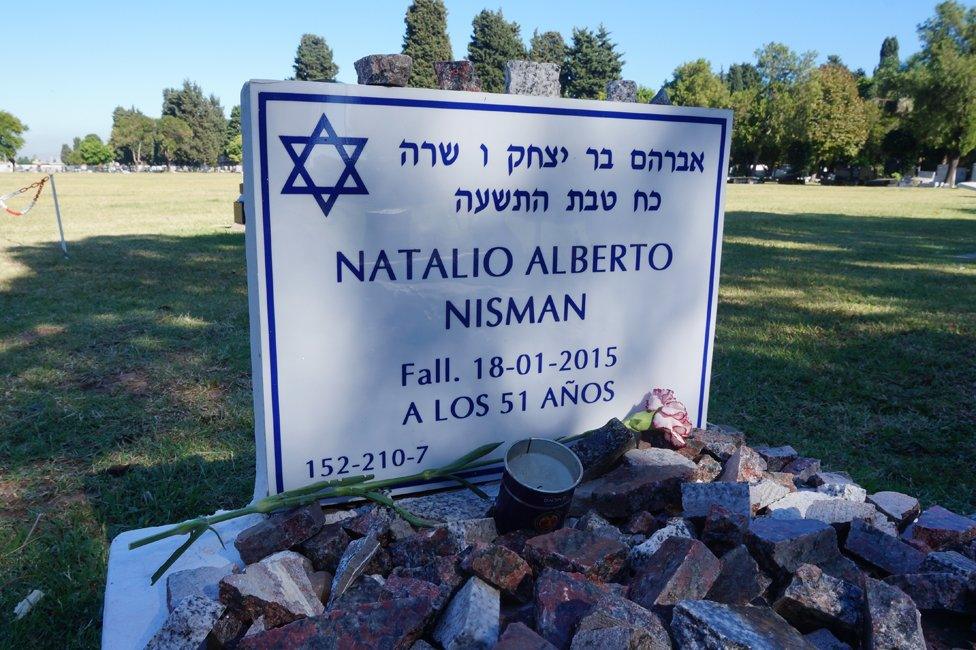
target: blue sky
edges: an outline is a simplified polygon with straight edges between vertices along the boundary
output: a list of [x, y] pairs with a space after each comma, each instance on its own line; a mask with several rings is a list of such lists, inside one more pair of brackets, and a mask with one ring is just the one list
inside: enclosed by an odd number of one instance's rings
[[[152, 116], [159, 116], [162, 89], [191, 79], [219, 97], [227, 112], [237, 102], [242, 83], [251, 78], [275, 79], [290, 76], [295, 49], [302, 32], [323, 34], [335, 52], [340, 81], [355, 82], [354, 60], [366, 54], [398, 52], [402, 44], [404, 11], [410, 0], [344, 2], [291, 0], [272, 2], [186, 0], [107, 2], [57, 0], [43, 4], [16, 1], [3, 8], [4, 23], [10, 26], [0, 60], [0, 109], [11, 111], [31, 127], [22, 154], [51, 158], [74, 136], [94, 132], [106, 139], [111, 129], [111, 111], [116, 105], [135, 106]], [[568, 39], [573, 26], [606, 25], [625, 56], [624, 77], [655, 88], [662, 84], [678, 64], [701, 56], [710, 60], [716, 69], [736, 62], [751, 61], [756, 47], [776, 39], [799, 51], [817, 50], [820, 60], [837, 53], [852, 68], [874, 69], [883, 37], [898, 36], [903, 58], [918, 49], [915, 26], [931, 14], [936, 0], [824, 0], [809, 2], [738, 0], [734, 2], [705, 1], [611, 0], [447, 0], [449, 32], [456, 59], [465, 57], [472, 17], [483, 8], [502, 8], [507, 18], [519, 22], [526, 42], [534, 30], [560, 30]]]

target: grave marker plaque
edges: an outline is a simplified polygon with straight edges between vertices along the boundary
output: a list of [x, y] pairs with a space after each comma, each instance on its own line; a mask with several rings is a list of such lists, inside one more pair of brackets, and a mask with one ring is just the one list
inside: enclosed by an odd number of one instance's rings
[[705, 422], [718, 285], [731, 115], [729, 111], [516, 96], [315, 83], [251, 81], [242, 90], [248, 278], [257, 451], [266, 458], [269, 490], [275, 493], [321, 480], [366, 472], [388, 478], [443, 464], [486, 442], [574, 434], [626, 415], [652, 385], [674, 388], [698, 426]]

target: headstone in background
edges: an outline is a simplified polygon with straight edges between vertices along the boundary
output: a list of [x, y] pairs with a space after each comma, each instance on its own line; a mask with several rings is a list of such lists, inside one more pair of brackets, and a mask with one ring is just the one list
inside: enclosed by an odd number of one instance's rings
[[939, 164], [937, 167], [934, 178], [934, 182], [937, 187], [945, 183], [947, 180], [949, 165], [947, 164]]
[[[442, 465], [482, 444], [534, 436], [552, 438], [593, 429], [630, 412], [650, 387], [674, 388], [699, 426], [705, 425], [718, 282], [731, 112], [718, 110], [607, 103], [483, 93], [462, 98], [444, 91], [298, 82], [250, 82], [243, 91], [248, 271], [257, 448], [272, 493], [365, 472], [387, 479]], [[515, 62], [509, 65], [509, 82], [525, 92], [558, 92], [556, 65]], [[495, 478], [498, 467], [479, 469], [478, 478]]]
[[630, 102], [632, 103], [637, 101], [637, 84], [633, 80], [613, 80], [607, 84], [606, 93], [606, 98], [609, 101], [622, 102]]
[[358, 60], [354, 64], [357, 74], [359, 84], [398, 87], [407, 86], [413, 64], [411, 56], [400, 54], [390, 54], [388, 55], [369, 55]]
[[536, 62], [521, 60], [515, 60], [506, 62], [505, 71], [505, 86], [507, 94], [518, 95], [529, 95], [549, 97], [559, 97], [561, 92], [559, 78], [560, 68], [558, 64]]
[[477, 92], [481, 90], [480, 82], [476, 74], [473, 64], [467, 60], [458, 61], [434, 62], [434, 68], [440, 90], [468, 91]]

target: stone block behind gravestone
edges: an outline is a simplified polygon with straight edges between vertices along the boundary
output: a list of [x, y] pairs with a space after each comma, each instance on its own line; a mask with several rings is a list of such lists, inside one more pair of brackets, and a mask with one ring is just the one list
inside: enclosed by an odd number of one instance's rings
[[505, 71], [505, 88], [507, 94], [559, 97], [561, 90], [559, 79], [560, 68], [558, 64], [516, 60], [506, 62]]

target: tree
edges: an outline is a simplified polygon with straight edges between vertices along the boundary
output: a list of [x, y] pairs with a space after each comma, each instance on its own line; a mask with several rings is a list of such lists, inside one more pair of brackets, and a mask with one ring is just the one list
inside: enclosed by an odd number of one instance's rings
[[83, 164], [96, 166], [106, 164], [112, 161], [114, 157], [114, 153], [111, 147], [104, 143], [97, 134], [87, 134], [81, 141], [78, 148], [78, 156]]
[[695, 106], [715, 108], [725, 108], [730, 106], [730, 94], [727, 87], [719, 76], [712, 72], [710, 63], [704, 59], [698, 59], [684, 64], [675, 69], [672, 80], [665, 86], [673, 104], [681, 106]]
[[295, 79], [309, 81], [334, 81], [338, 72], [338, 67], [333, 60], [333, 52], [323, 37], [306, 33], [301, 38], [293, 64]]
[[935, 9], [935, 15], [919, 25], [917, 31], [922, 44], [921, 57], [925, 60], [929, 60], [936, 52], [940, 44], [947, 43], [961, 54], [976, 54], [976, 7], [972, 7], [967, 10], [964, 6], [954, 0], [947, 0], [938, 4]]
[[241, 163], [242, 159], [242, 135], [238, 132], [228, 143], [225, 150], [225, 155], [230, 162], [236, 165]]
[[23, 146], [24, 142], [23, 133], [29, 130], [27, 125], [22, 122], [12, 114], [6, 111], [0, 110], [0, 160], [14, 161], [18, 150]]
[[548, 31], [540, 33], [535, 29], [530, 42], [530, 51], [529, 56], [530, 60], [537, 62], [550, 63], [555, 63], [562, 66], [564, 62], [566, 53], [566, 44], [561, 34], [556, 31]]
[[170, 166], [177, 160], [184, 157], [184, 149], [193, 138], [194, 134], [190, 125], [180, 118], [170, 115], [165, 115], [158, 120], [155, 136], [156, 147], [158, 156]]
[[597, 98], [604, 92], [608, 82], [620, 78], [623, 64], [622, 54], [616, 50], [616, 44], [610, 41], [610, 34], [602, 24], [596, 32], [586, 28], [573, 28], [572, 45], [566, 51], [566, 62], [562, 69], [561, 80], [564, 94], [569, 97], [580, 98]]
[[896, 36], [889, 36], [884, 39], [880, 48], [879, 63], [879, 68], [891, 65], [900, 65], [899, 50], [899, 43]]
[[812, 158], [818, 163], [831, 165], [852, 160], [861, 150], [867, 139], [869, 132], [868, 115], [864, 106], [864, 100], [860, 97], [855, 79], [847, 68], [837, 64], [826, 64], [813, 73], [803, 95], [805, 100], [801, 109], [805, 114], [806, 136]]
[[759, 86], [761, 81], [759, 73], [755, 66], [749, 63], [738, 63], [730, 66], [728, 71], [724, 76], [725, 81], [729, 89], [732, 93], [749, 89]]
[[61, 150], [60, 155], [60, 159], [63, 164], [68, 165], [75, 164], [73, 161], [74, 152], [68, 144], [63, 144]]
[[155, 120], [145, 115], [134, 107], [127, 109], [120, 106], [113, 111], [113, 125], [109, 145], [114, 151], [116, 160], [125, 163], [143, 164], [143, 156], [151, 153], [154, 140]]
[[226, 135], [223, 154], [232, 164], [240, 164], [242, 157], [242, 137], [240, 119], [241, 112], [240, 105], [235, 105], [231, 110], [230, 117], [227, 124]]
[[948, 184], [955, 188], [955, 178], [960, 159], [976, 148], [976, 54], [962, 54], [951, 40], [936, 41], [935, 46], [923, 56], [928, 63], [914, 71], [912, 82], [914, 89], [914, 108], [911, 117], [915, 132], [920, 142], [945, 153], [949, 163]]
[[435, 62], [452, 60], [453, 54], [449, 37], [447, 33], [447, 10], [442, 0], [414, 0], [408, 8], [404, 20], [406, 25], [402, 53], [412, 57], [413, 64], [408, 85], [415, 87], [436, 88], [437, 82], [434, 66]]
[[472, 22], [473, 30], [471, 40], [468, 46], [468, 58], [473, 64], [481, 82], [482, 90], [489, 92], [504, 92], [504, 71], [506, 62], [510, 60], [521, 60], [527, 58], [527, 53], [521, 37], [519, 24], [505, 20], [501, 10], [495, 11], [484, 10], [475, 16]]
[[193, 137], [182, 148], [185, 162], [196, 165], [216, 165], [225, 145], [227, 121], [224, 117], [223, 110], [218, 99], [213, 94], [205, 98], [199, 86], [186, 79], [181, 89], [167, 89], [163, 91], [163, 106], [162, 115], [177, 117], [184, 121], [192, 131]]

